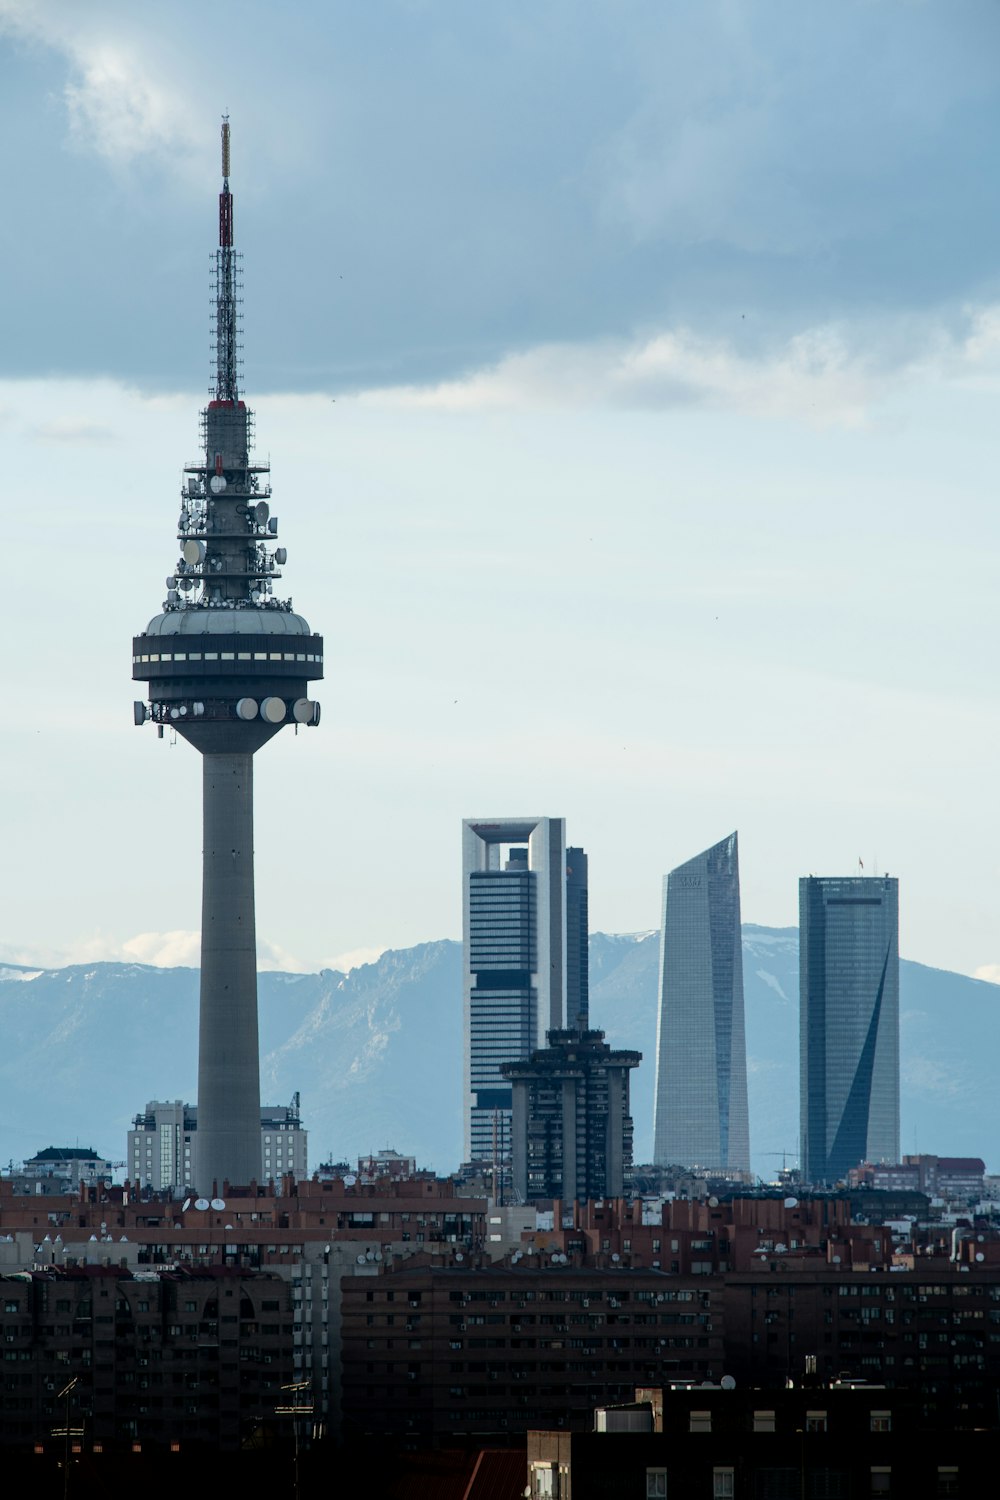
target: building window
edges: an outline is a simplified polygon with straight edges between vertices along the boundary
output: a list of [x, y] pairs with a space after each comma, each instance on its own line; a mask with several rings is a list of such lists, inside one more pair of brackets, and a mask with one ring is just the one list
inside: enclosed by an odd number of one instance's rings
[[813, 1410], [806, 1413], [805, 1426], [806, 1432], [820, 1432], [825, 1433], [827, 1430], [827, 1415], [826, 1411]]
[[872, 1467], [870, 1471], [870, 1496], [875, 1497], [882, 1497], [891, 1494], [891, 1469], [887, 1467]]
[[716, 1466], [713, 1470], [713, 1500], [731, 1500], [734, 1495], [734, 1469], [730, 1467], [721, 1468]]
[[886, 1433], [891, 1431], [891, 1413], [887, 1411], [872, 1411], [870, 1415], [870, 1431], [873, 1433]]
[[646, 1500], [665, 1500], [668, 1494], [667, 1485], [667, 1470], [663, 1468], [646, 1468], [646, 1485], [645, 1492]]
[[951, 1500], [959, 1495], [959, 1472], [957, 1466], [939, 1466], [937, 1472], [937, 1495], [940, 1500]]
[[689, 1432], [711, 1433], [711, 1412], [707, 1410], [692, 1410], [689, 1419]]
[[753, 1432], [770, 1433], [775, 1433], [775, 1412], [771, 1410], [755, 1410], [753, 1416]]
[[558, 1476], [558, 1470], [553, 1464], [532, 1465], [532, 1500], [558, 1500], [559, 1491]]

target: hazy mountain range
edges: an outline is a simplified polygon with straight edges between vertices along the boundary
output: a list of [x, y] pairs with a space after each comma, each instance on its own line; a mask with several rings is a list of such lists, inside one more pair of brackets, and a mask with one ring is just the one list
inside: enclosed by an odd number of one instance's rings
[[[260, 974], [262, 1093], [266, 1103], [286, 1103], [298, 1089], [310, 1135], [310, 1160], [349, 1158], [389, 1144], [444, 1173], [461, 1160], [461, 946], [447, 939], [385, 953], [375, 962], [344, 973]], [[0, 967], [0, 1160], [19, 1160], [48, 1145], [90, 1144], [113, 1159], [123, 1159], [130, 1118], [151, 1098], [195, 1100], [197, 1064], [197, 970], [102, 962], [50, 970]], [[905, 961], [901, 964], [902, 1150], [983, 1156], [989, 1167], [1000, 1167], [995, 1075], [1000, 1049], [1000, 986]], [[751, 1133], [755, 1169], [765, 1176], [798, 1156], [798, 931], [746, 925], [743, 932]], [[632, 1078], [637, 1161], [651, 1157], [658, 942], [657, 934], [593, 935], [591, 941], [591, 1024], [605, 1029], [611, 1043], [639, 1048], [645, 1059]]]

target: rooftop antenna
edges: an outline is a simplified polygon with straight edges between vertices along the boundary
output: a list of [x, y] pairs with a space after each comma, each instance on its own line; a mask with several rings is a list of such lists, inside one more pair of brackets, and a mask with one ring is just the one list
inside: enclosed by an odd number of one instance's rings
[[219, 246], [216, 252], [214, 277], [216, 338], [216, 382], [214, 395], [216, 400], [234, 402], [238, 399], [238, 320], [236, 291], [239, 285], [238, 256], [234, 249], [233, 197], [230, 188], [230, 128], [228, 115], [223, 117], [221, 129], [221, 154], [223, 185], [219, 197]]

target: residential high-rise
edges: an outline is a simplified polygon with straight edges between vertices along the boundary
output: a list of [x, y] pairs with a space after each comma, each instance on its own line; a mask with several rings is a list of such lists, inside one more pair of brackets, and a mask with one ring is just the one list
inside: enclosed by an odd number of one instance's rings
[[[136, 1186], [149, 1187], [156, 1191], [190, 1189], [201, 1179], [197, 1169], [198, 1127], [198, 1108], [179, 1101], [149, 1101], [144, 1112], [135, 1116], [127, 1139], [126, 1174]], [[273, 1180], [279, 1183], [284, 1175], [291, 1174], [301, 1181], [307, 1176], [307, 1131], [301, 1126], [299, 1097], [297, 1093], [289, 1106], [262, 1105], [259, 1110], [258, 1159], [254, 1179], [263, 1187]]]
[[654, 1162], [663, 1165], [697, 1166], [723, 1172], [747, 1171], [750, 1163], [738, 855], [736, 832], [664, 876], [654, 1129]]
[[148, 720], [180, 734], [201, 754], [203, 765], [203, 877], [198, 1104], [199, 1123], [198, 1188], [204, 1193], [250, 1182], [260, 1171], [260, 1119], [253, 836], [253, 755], [287, 723], [317, 725], [320, 707], [308, 697], [309, 682], [323, 676], [323, 642], [288, 602], [271, 597], [287, 556], [284, 548], [269, 549], [278, 529], [269, 509], [268, 465], [251, 460], [252, 417], [238, 391], [239, 257], [234, 247], [228, 120], [222, 127], [222, 191], [219, 198], [219, 245], [215, 259], [215, 388], [202, 418], [203, 454], [186, 469], [178, 527], [181, 555], [167, 582], [167, 597], [161, 611], [133, 641], [133, 679], [148, 683], [149, 702], [133, 705], [136, 725]]
[[898, 880], [888, 877], [809, 877], [799, 880], [801, 1167], [805, 1182], [819, 1184], [836, 1182], [861, 1161], [896, 1163], [899, 1159], [899, 1037]]
[[468, 1161], [507, 1161], [510, 1147], [511, 1085], [500, 1073], [501, 1063], [527, 1058], [533, 1049], [544, 1045], [546, 1031], [561, 1028], [566, 1011], [566, 857], [564, 820], [556, 818], [468, 819], [463, 824], [464, 1064], [465, 1155]]
[[611, 1050], [600, 1030], [550, 1030], [547, 1047], [533, 1051], [529, 1059], [501, 1064], [501, 1074], [512, 1086], [511, 1176], [514, 1190], [525, 1203], [544, 1197], [584, 1201], [625, 1196], [631, 1185], [633, 1127], [629, 1102], [629, 1073], [642, 1059], [638, 1051]]

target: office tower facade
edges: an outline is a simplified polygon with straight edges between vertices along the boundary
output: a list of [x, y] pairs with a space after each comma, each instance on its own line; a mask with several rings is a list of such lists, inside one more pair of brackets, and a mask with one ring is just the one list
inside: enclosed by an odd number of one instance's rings
[[323, 676], [323, 641], [290, 606], [272, 595], [286, 558], [285, 548], [270, 549], [278, 527], [269, 507], [268, 466], [251, 459], [252, 416], [239, 394], [238, 322], [239, 260], [234, 244], [228, 121], [222, 134], [222, 191], [219, 197], [219, 245], [215, 259], [215, 387], [202, 419], [203, 451], [197, 462], [186, 467], [178, 529], [181, 555], [168, 581], [163, 609], [133, 641], [133, 680], [148, 682], [149, 703], [134, 703], [134, 721], [176, 731], [201, 754], [203, 767], [203, 863], [198, 1101], [199, 1117], [198, 1188], [205, 1193], [250, 1181], [259, 1171], [259, 1077], [253, 836], [253, 755], [287, 723], [317, 725], [320, 707], [308, 697], [310, 681]]
[[899, 1159], [899, 1007], [898, 882], [895, 878], [858, 876], [843, 878], [805, 877], [799, 883], [800, 961], [800, 1094], [801, 1166], [805, 1182], [820, 1184], [836, 1182], [861, 1161], [896, 1163]]
[[588, 904], [588, 863], [585, 851], [575, 846], [566, 849], [566, 918], [567, 926], [566, 971], [567, 977], [565, 1023], [567, 1027], [585, 1031], [589, 1024], [589, 927]]
[[515, 1192], [525, 1203], [542, 1198], [586, 1201], [627, 1195], [631, 1186], [633, 1126], [629, 1100], [629, 1074], [642, 1061], [640, 1052], [610, 1049], [601, 1031], [575, 1030], [549, 1031], [547, 1047], [534, 1051], [528, 1060], [501, 1064], [501, 1073], [512, 1087], [511, 1173]]
[[[180, 1101], [155, 1101], [148, 1101], [144, 1112], [135, 1116], [127, 1138], [126, 1173], [134, 1184], [158, 1191], [171, 1189], [177, 1192], [192, 1189], [201, 1179], [197, 1169], [198, 1133], [198, 1108]], [[254, 1178], [260, 1186], [280, 1179], [290, 1172], [300, 1181], [306, 1178], [308, 1170], [308, 1132], [302, 1128], [299, 1097], [297, 1093], [290, 1106], [261, 1105], [259, 1112], [259, 1152]]]
[[464, 1078], [465, 1157], [470, 1161], [507, 1161], [510, 1149], [511, 1085], [500, 1073], [501, 1063], [527, 1058], [533, 1049], [544, 1045], [546, 1031], [561, 1028], [566, 1011], [566, 857], [564, 820], [556, 818], [468, 819], [463, 822]]
[[661, 1165], [697, 1166], [723, 1172], [748, 1171], [750, 1162], [738, 853], [736, 832], [664, 876], [654, 1126], [654, 1161]]

